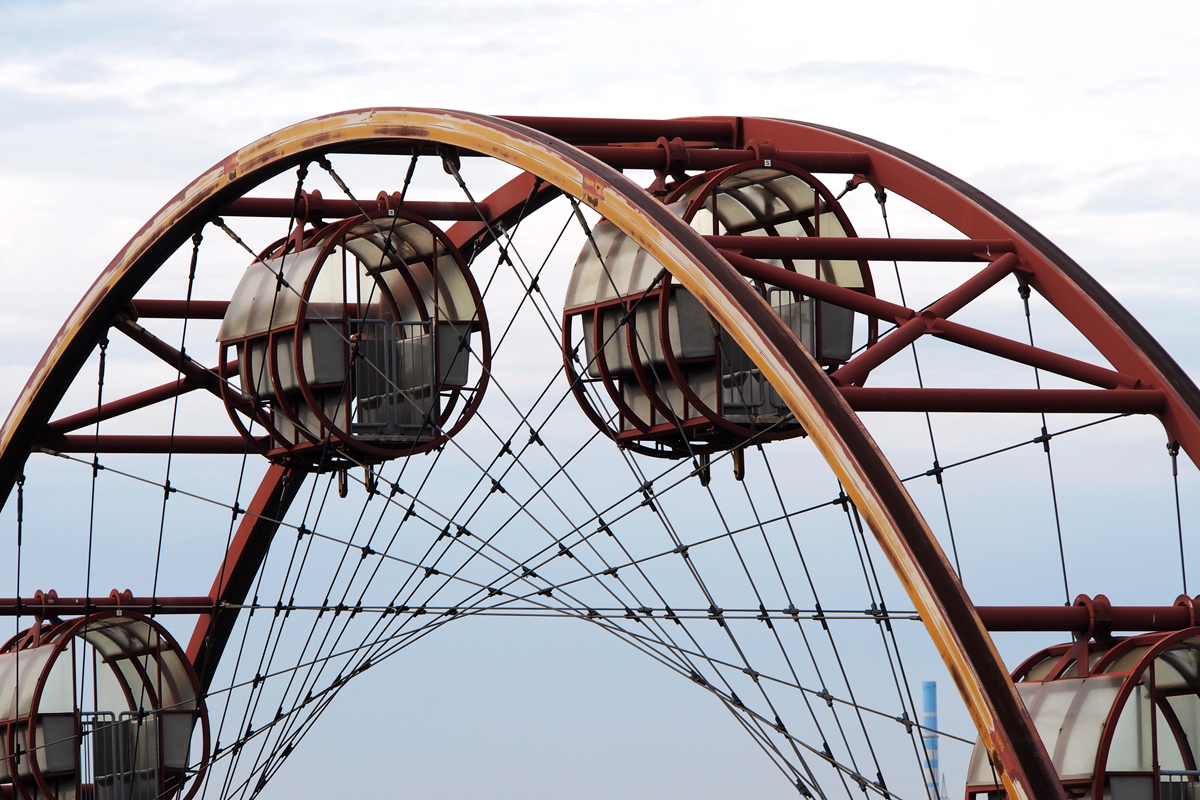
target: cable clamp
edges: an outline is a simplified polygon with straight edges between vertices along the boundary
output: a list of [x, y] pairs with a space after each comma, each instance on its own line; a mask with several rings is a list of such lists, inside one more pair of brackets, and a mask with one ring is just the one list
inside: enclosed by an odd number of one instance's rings
[[813, 621], [820, 621], [823, 628], [827, 631], [829, 630], [826, 618], [819, 602], [815, 602], [815, 608], [817, 613], [812, 616]]
[[769, 629], [773, 630], [773, 624], [767, 611], [761, 602], [759, 606], [760, 614], [755, 618], [761, 621], [765, 622]]

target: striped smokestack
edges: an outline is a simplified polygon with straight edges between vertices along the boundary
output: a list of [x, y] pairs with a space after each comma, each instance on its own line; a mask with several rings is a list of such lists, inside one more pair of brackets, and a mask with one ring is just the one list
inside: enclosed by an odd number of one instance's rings
[[927, 797], [931, 800], [940, 800], [938, 781], [939, 770], [938, 761], [937, 708], [937, 700], [936, 681], [924, 681], [923, 690], [922, 738], [926, 757], [925, 776]]

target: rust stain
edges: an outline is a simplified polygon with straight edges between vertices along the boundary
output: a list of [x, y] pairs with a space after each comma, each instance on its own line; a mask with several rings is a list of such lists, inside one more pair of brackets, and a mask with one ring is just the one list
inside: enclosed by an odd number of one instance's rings
[[274, 148], [255, 155], [240, 166], [247, 172], [252, 172], [260, 167], [268, 165], [279, 159], [283, 155], [278, 148]]
[[583, 201], [593, 208], [598, 210], [600, 204], [604, 199], [605, 184], [597, 177], [587, 172], [583, 172], [582, 179], [582, 197]]
[[376, 126], [372, 129], [374, 134], [382, 136], [405, 138], [418, 138], [425, 139], [430, 138], [429, 128], [420, 126], [399, 124], [392, 124], [390, 125], [382, 125]]
[[333, 131], [326, 131], [305, 137], [299, 140], [299, 147], [303, 149], [314, 147], [331, 142], [339, 138]]
[[222, 173], [227, 179], [232, 180], [237, 177], [238, 159], [238, 153], [233, 153], [221, 162], [220, 166]]

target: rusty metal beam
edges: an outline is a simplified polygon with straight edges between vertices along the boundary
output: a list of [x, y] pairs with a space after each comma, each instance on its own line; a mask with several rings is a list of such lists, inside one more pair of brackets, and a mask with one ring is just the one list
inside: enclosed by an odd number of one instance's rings
[[[522, 170], [530, 171], [585, 202], [624, 231], [638, 235], [638, 242], [699, 300], [762, 371], [803, 425], [865, 518], [923, 619], [970, 711], [1012, 800], [1063, 797], [1063, 790], [990, 638], [927, 524], [882, 454], [840, 393], [753, 288], [700, 235], [614, 168], [572, 146], [495, 117], [424, 109], [366, 109], [323, 117], [286, 128], [238, 151], [178, 194], [114, 259], [66, 322], [19, 398], [0, 435], [0, 490], [7, 492], [50, 412], [111, 320], [173, 251], [216, 211], [263, 180], [328, 151], [393, 142], [422, 142], [495, 155]], [[728, 120], [735, 148], [772, 139], [784, 152], [844, 152], [846, 161], [867, 159], [872, 179], [884, 173], [926, 195], [944, 194], [950, 201], [935, 200], [941, 216], [974, 238], [1015, 238], [1022, 263], [1039, 258], [1028, 238], [930, 171], [927, 165], [901, 159], [888, 149], [805, 125], [766, 120]], [[1030, 285], [1070, 308], [1072, 317], [1106, 355], [1123, 335], [1118, 324], [1091, 324], [1086, 318], [1098, 300], [1074, 284], [1035, 274]], [[1108, 359], [1125, 373], [1147, 376], [1146, 384], [1169, 392], [1168, 430], [1179, 430], [1171, 415], [1179, 412], [1180, 394], [1160, 370], [1142, 370], [1136, 347], [1127, 347]], [[1200, 454], [1200, 427], [1192, 414], [1187, 432]]]
[[1049, 239], [1000, 203], [945, 170], [892, 146], [850, 132], [817, 125], [780, 120], [742, 118], [743, 135], [762, 141], [770, 139], [778, 146], [869, 153], [872, 166], [866, 178], [889, 193], [899, 195], [952, 223], [961, 234], [977, 239], [1010, 238], [1015, 244], [1024, 268], [1031, 274], [1029, 285], [1064, 315], [1119, 372], [1133, 376], [1144, 385], [1166, 392], [1166, 408], [1160, 416], [1169, 437], [1179, 442], [1192, 461], [1200, 466], [1200, 389], [1153, 337], [1106, 289]]
[[134, 299], [131, 303], [137, 318], [204, 319], [218, 320], [223, 319], [229, 304], [228, 300], [219, 301], [151, 299]]
[[734, 117], [656, 120], [638, 119], [610, 119], [522, 116], [505, 116], [500, 118], [540, 131], [570, 144], [577, 145], [629, 142], [653, 142], [662, 137], [667, 139], [680, 138], [689, 142], [709, 142], [720, 145], [735, 144], [738, 133], [738, 119]]
[[191, 615], [213, 612], [213, 602], [207, 596], [121, 597], [108, 596], [91, 597], [68, 597], [0, 598], [0, 617], [32, 615], [44, 617], [54, 616], [59, 617], [72, 616], [118, 608], [127, 611], [156, 615]]
[[[680, 166], [685, 169], [706, 171], [759, 160], [757, 155], [751, 150], [687, 148], [684, 162], [670, 162], [667, 148], [647, 147], [582, 146], [580, 149], [604, 163], [617, 169], [654, 169], [666, 171]], [[776, 151], [772, 156], [773, 160], [789, 163], [811, 172], [823, 172], [855, 174], [867, 171], [870, 165], [869, 159], [859, 154], [796, 150], [792, 151]]]
[[[234, 200], [221, 209], [221, 216], [240, 217], [291, 218], [295, 208], [293, 198], [274, 198], [242, 197]], [[435, 221], [478, 220], [478, 214], [469, 202], [406, 201], [398, 208]], [[348, 199], [323, 199], [317, 208], [319, 217], [325, 219], [340, 219], [355, 216], [364, 211], [368, 213], [383, 211], [385, 207], [375, 199], [361, 199], [358, 205]]]
[[1137, 387], [1141, 382], [1135, 377], [993, 334], [939, 318], [933, 323], [931, 333], [940, 338], [984, 352], [1107, 389]]
[[139, 318], [154, 319], [224, 319], [224, 314], [229, 307], [229, 300], [146, 300], [138, 299], [132, 301], [133, 311]]
[[278, 465], [271, 465], [245, 512], [220, 566], [208, 597], [209, 610], [197, 623], [186, 652], [200, 680], [202, 695], [209, 688], [238, 617], [240, 609], [225, 607], [244, 603], [282, 519], [304, 482], [305, 473]]
[[253, 417], [255, 412], [254, 402], [231, 386], [225, 386], [225, 395], [221, 390], [221, 379], [217, 373], [195, 361], [190, 357], [155, 336], [136, 322], [121, 318], [112, 325], [134, 341], [204, 389], [222, 397], [223, 402], [227, 398], [230, 405], [235, 409]]
[[902, 322], [913, 317], [915, 313], [912, 309], [886, 301], [860, 291], [838, 286], [829, 282], [778, 267], [731, 251], [721, 250], [722, 254], [738, 272], [744, 276], [798, 292], [867, 315], [891, 322]]
[[[254, 448], [246, 439], [240, 436], [166, 435], [106, 435], [72, 434], [40, 440], [36, 446], [42, 449], [59, 453], [178, 453], [201, 454], [240, 454], [252, 452]], [[261, 442], [269, 445], [269, 440], [265, 438]]]
[[1033, 606], [1019, 607], [977, 606], [977, 612], [989, 631], [1064, 632], [1087, 631], [1098, 623], [1113, 631], [1169, 631], [1182, 630], [1195, 626], [1195, 611], [1183, 605], [1169, 606], [1114, 606], [1099, 620], [1090, 608], [1080, 605], [1068, 606]]
[[[99, 408], [94, 408], [52, 421], [47, 426], [42, 438], [52, 438], [128, 413], [156, 404], [193, 391], [201, 387], [189, 377], [183, 377], [178, 381], [171, 381], [141, 392], [116, 400], [105, 403]], [[238, 362], [229, 362], [226, 368], [230, 371], [236, 370]]]
[[[797, 291], [852, 310], [899, 324], [899, 328], [832, 373], [830, 377], [838, 386], [849, 386], [863, 381], [870, 372], [924, 335], [929, 334], [984, 352], [1107, 389], [1137, 387], [1138, 379], [1125, 374], [945, 320], [1020, 266], [1015, 253], [1005, 253], [925, 310], [920, 312], [762, 262], [738, 252], [721, 248], [720, 253], [741, 275]], [[772, 237], [704, 237], [721, 245], [731, 240], [772, 242]], [[777, 256], [788, 251], [787, 246], [773, 251], [770, 246], [758, 249], [756, 245], [749, 248], [758, 255], [773, 253]], [[872, 241], [886, 243], [898, 240], [838, 239], [847, 242]], [[794, 242], [814, 241], [800, 238]], [[1142, 398], [1139, 403], [1151, 402]]]
[[458, 222], [447, 230], [447, 235], [469, 260], [482, 249], [490, 245], [499, 231], [497, 223], [502, 223], [505, 230], [511, 230], [512, 226], [561, 194], [558, 188], [552, 184], [539, 180], [529, 172], [522, 172], [492, 192], [479, 206], [486, 219], [486, 223], [477, 215], [471, 219]]
[[834, 237], [719, 236], [704, 236], [713, 247], [753, 258], [773, 258], [961, 262], [991, 261], [1003, 254], [1014, 252], [1013, 241], [1001, 239], [911, 239], [888, 238]]
[[178, 369], [185, 377], [189, 378], [201, 387], [215, 393], [219, 393], [219, 377], [215, 373], [155, 336], [134, 321], [121, 319], [112, 326], [173, 368]]
[[94, 408], [52, 421], [47, 426], [42, 436], [43, 440], [54, 438], [139, 409], [185, 394], [200, 388], [194, 381], [186, 377], [113, 401], [105, 403], [98, 408]]
[[1162, 411], [1165, 399], [1160, 391], [1148, 389], [1027, 389], [929, 388], [886, 388], [847, 386], [838, 389], [853, 410], [864, 412], [919, 412], [998, 413], [1092, 413], [1115, 414], [1156, 414]]

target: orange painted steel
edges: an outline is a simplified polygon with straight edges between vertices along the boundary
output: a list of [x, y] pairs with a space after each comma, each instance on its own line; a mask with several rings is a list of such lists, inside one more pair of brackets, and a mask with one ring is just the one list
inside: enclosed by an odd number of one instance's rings
[[[170, 253], [222, 208], [265, 179], [307, 161], [333, 152], [390, 152], [389, 148], [436, 144], [502, 160], [579, 199], [633, 238], [696, 298], [756, 364], [806, 430], [866, 520], [925, 623], [959, 689], [1012, 800], [1064, 797], [1060, 782], [978, 614], [917, 507], [845, 399], [796, 338], [732, 265], [702, 236], [611, 165], [572, 143], [610, 145], [615, 141], [645, 141], [644, 134], [687, 137], [689, 150], [699, 141], [751, 151], [756, 158], [777, 150], [820, 154], [821, 161], [848, 165], [864, 179], [929, 209], [971, 239], [1009, 242], [1030, 285], [1050, 300], [1122, 372], [1161, 394], [1163, 424], [1195, 461], [1200, 455], [1200, 393], [1136, 322], [1082, 270], [1035, 231], [994, 202], [929, 164], [871, 140], [818, 126], [768, 119], [719, 118], [667, 121], [522, 120], [549, 133], [503, 118], [440, 110], [378, 108], [329, 115], [293, 125], [239, 150], [193, 182], [150, 220], [106, 268], [56, 336], [0, 432], [0, 495], [6, 496], [50, 414], [103, 331]], [[230, 552], [225, 568], [255, 569], [254, 560]], [[273, 467], [262, 490], [278, 497], [281, 477]], [[671, 148], [663, 148], [664, 167], [676, 164]], [[485, 239], [478, 226], [471, 235]]]

